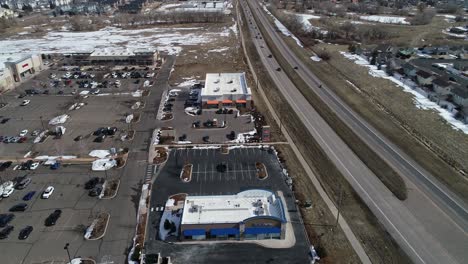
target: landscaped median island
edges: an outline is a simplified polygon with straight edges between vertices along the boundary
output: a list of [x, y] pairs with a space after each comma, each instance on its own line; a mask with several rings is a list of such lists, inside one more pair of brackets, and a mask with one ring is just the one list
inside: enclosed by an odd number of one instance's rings
[[181, 172], [180, 177], [183, 182], [190, 182], [192, 178], [192, 172], [193, 164], [185, 164]]
[[115, 197], [118, 191], [120, 184], [120, 180], [106, 180], [103, 185], [103, 188], [101, 193], [99, 196], [100, 199], [111, 199]]
[[166, 162], [168, 158], [168, 149], [163, 147], [155, 147], [155, 156], [153, 159], [153, 163], [157, 165], [158, 165], [162, 164]]
[[100, 213], [93, 221], [89, 227], [86, 230], [84, 237], [87, 240], [96, 240], [101, 239], [105, 235], [110, 217], [110, 214], [106, 213]]
[[257, 177], [262, 180], [267, 178], [268, 177], [268, 173], [266, 167], [263, 163], [257, 162], [256, 161], [255, 165], [257, 172]]

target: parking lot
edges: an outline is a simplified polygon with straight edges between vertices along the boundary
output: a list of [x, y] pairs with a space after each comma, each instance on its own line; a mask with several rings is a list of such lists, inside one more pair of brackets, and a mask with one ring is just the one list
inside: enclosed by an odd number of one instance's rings
[[[159, 240], [158, 235], [159, 220], [162, 213], [155, 210], [150, 214], [147, 238], [147, 248], [150, 253], [160, 253], [164, 256], [171, 256], [173, 263], [225, 263], [251, 263], [255, 262], [262, 263], [305, 263], [309, 260], [307, 256], [308, 248], [304, 231], [297, 212], [294, 199], [282, 173], [282, 169], [274, 152], [267, 149], [254, 148], [245, 148], [231, 149], [228, 154], [222, 154], [220, 149], [172, 149], [167, 162], [160, 170], [152, 188], [151, 207], [164, 205], [169, 195], [180, 193], [187, 193], [191, 195], [223, 195], [234, 194], [247, 189], [257, 188], [283, 192], [296, 238], [296, 244], [290, 249], [275, 249], [265, 248], [256, 244], [243, 243], [239, 244], [175, 244], [168, 244]], [[192, 180], [184, 184], [179, 177], [182, 168], [185, 163], [193, 164]], [[265, 164], [269, 176], [265, 179], [261, 180], [256, 176], [255, 161]], [[219, 164], [225, 164], [227, 168], [226, 172], [220, 172], [215, 168]], [[198, 252], [190, 256], [189, 252]]]
[[[8, 104], [0, 110], [0, 124], [0, 135], [3, 141], [5, 137], [18, 137], [21, 131], [27, 130], [25, 143], [0, 143], [0, 156], [12, 158], [22, 158], [27, 152], [31, 151], [46, 155], [84, 155], [95, 149], [108, 149], [112, 147], [121, 148], [126, 144], [122, 141], [122, 136], [127, 135], [129, 130], [133, 129], [132, 124], [126, 123], [126, 117], [133, 113], [142, 114], [143, 109], [134, 107], [137, 102], [144, 106], [146, 97], [141, 94], [134, 93], [135, 89], [142, 91], [144, 82], [154, 83], [154, 78], [125, 79], [120, 75], [115, 78], [111, 76], [107, 79], [115, 81], [120, 80], [122, 84], [118, 87], [107, 88], [107, 90], [98, 94], [74, 95], [69, 93], [59, 94], [53, 93], [43, 94], [41, 89], [40, 94], [32, 94], [24, 96], [26, 90], [36, 89], [38, 83], [49, 80], [50, 74], [60, 74], [50, 70], [46, 70], [38, 75], [36, 79], [31, 79], [2, 97]], [[44, 142], [33, 144], [34, 136], [32, 135], [33, 131], [55, 130], [55, 126], [48, 123], [53, 118], [65, 114], [69, 116], [68, 120], [61, 125], [66, 129], [62, 137], [58, 139], [51, 136]], [[100, 127], [117, 127], [116, 134], [108, 137], [101, 142], [95, 142], [96, 136], [90, 135]], [[29, 104], [21, 106], [23, 100], [30, 100]], [[155, 87], [149, 86], [144, 88], [150, 91]], [[140, 80], [139, 85], [135, 84], [136, 80]], [[150, 71], [154, 74], [158, 71]], [[73, 90], [73, 88], [67, 87], [67, 89]]]
[[[3, 173], [2, 180], [11, 180], [17, 177], [27, 176], [33, 180], [25, 189], [14, 191], [9, 198], [4, 198], [0, 203], [0, 212], [8, 213], [9, 208], [19, 203], [27, 203], [28, 207], [25, 212], [14, 212], [15, 218], [8, 224], [13, 226], [14, 230], [6, 239], [0, 240], [0, 254], [2, 258], [2, 263], [40, 263], [66, 260], [67, 256], [63, 249], [65, 241], [73, 245], [73, 252], [80, 254], [78, 245], [85, 243], [83, 236], [84, 229], [91, 223], [97, 212], [104, 210], [108, 210], [102, 200], [88, 196], [88, 191], [84, 189], [84, 183], [95, 175], [104, 177], [103, 173], [94, 173], [89, 170], [89, 166], [75, 166], [63, 168], [57, 171], [52, 171], [44, 167], [40, 167], [34, 172], [15, 171], [9, 170]], [[62, 210], [62, 214], [54, 226], [46, 227], [44, 223], [45, 219], [56, 209]], [[18, 240], [19, 231], [26, 226], [33, 226], [33, 231], [26, 240]], [[56, 189], [48, 199], [41, 199], [41, 194], [47, 186], [52, 186]], [[23, 196], [32, 191], [36, 192], [30, 201], [23, 201]], [[117, 177], [109, 171], [109, 177]], [[97, 245], [97, 243], [86, 241], [87, 247], [89, 243]]]
[[[171, 101], [173, 118], [173, 120], [163, 121], [164, 126], [169, 127], [173, 127], [176, 131], [176, 137], [175, 141], [185, 141], [193, 143], [221, 143], [236, 140], [239, 133], [248, 133], [254, 131], [254, 124], [250, 115], [247, 114], [236, 116], [236, 111], [234, 111], [229, 114], [216, 114], [217, 109], [203, 109], [200, 115], [190, 115], [185, 112], [186, 101], [189, 97], [190, 88], [178, 88], [177, 96], [173, 97], [175, 101]], [[216, 119], [218, 126], [220, 126], [224, 123], [225, 127], [206, 127], [203, 125], [208, 121], [212, 121]], [[234, 131], [234, 138], [230, 138], [231, 131]], [[194, 123], [198, 123], [199, 127], [194, 127]], [[207, 140], [203, 138], [208, 136]]]

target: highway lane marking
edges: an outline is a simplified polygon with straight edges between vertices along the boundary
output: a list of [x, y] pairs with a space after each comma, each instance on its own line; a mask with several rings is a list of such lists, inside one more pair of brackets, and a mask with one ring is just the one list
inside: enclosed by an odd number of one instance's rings
[[[387, 216], [372, 198], [369, 194], [350, 172], [341, 160], [331, 148], [324, 140], [322, 136], [318, 132], [312, 124], [307, 118], [302, 111], [297, 111], [303, 118], [308, 124], [326, 147], [327, 147], [330, 152], [340, 164], [347, 173], [359, 187], [362, 191], [368, 198], [373, 204], [376, 208], [383, 216], [386, 220], [394, 229], [405, 242], [418, 258], [418, 259], [424, 263], [426, 263], [418, 253], [403, 235], [390, 220]], [[296, 110], [300, 108], [292, 98], [289, 93], [282, 92], [284, 96], [288, 98], [290, 103], [295, 106]], [[270, 74], [272, 78], [276, 79], [277, 83], [281, 83], [278, 78], [278, 75], [272, 73], [271, 67], [268, 67]], [[285, 76], [284, 72], [281, 73]], [[289, 79], [286, 75], [285, 77]], [[294, 87], [294, 85], [291, 86]]]

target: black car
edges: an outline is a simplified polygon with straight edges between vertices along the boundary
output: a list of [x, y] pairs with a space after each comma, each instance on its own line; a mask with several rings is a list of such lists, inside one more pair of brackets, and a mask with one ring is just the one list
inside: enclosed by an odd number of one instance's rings
[[103, 179], [98, 177], [93, 177], [95, 178], [92, 178], [85, 183], [85, 188], [86, 190], [90, 190], [94, 188], [98, 183], [102, 183], [103, 181]]
[[22, 179], [16, 184], [15, 188], [20, 190], [25, 188], [31, 183], [31, 179], [32, 178], [26, 177]]
[[93, 133], [94, 136], [99, 136], [103, 134], [106, 129], [107, 128], [102, 127], [100, 128], [99, 128], [95, 131]]
[[51, 226], [55, 225], [57, 221], [60, 218], [62, 211], [58, 209], [56, 210], [46, 218], [45, 222], [45, 226]]
[[96, 185], [93, 189], [89, 191], [88, 195], [92, 197], [94, 197], [100, 195], [101, 191], [102, 193], [102, 189], [103, 189], [101, 184], [97, 185]]
[[21, 240], [27, 239], [33, 230], [33, 227], [31, 226], [27, 226], [21, 230], [19, 234], [18, 239]]
[[3, 118], [0, 123], [3, 124], [7, 123], [10, 119], [11, 118]]
[[0, 231], [0, 239], [6, 239], [13, 230], [15, 228], [12, 226], [8, 226], [6, 227]]
[[106, 136], [107, 135], [102, 134], [104, 135], [99, 136], [95, 138], [94, 142], [100, 143], [103, 142]]
[[25, 203], [20, 203], [16, 205], [15, 205], [8, 210], [11, 212], [21, 212], [25, 211], [28, 207], [29, 206]]
[[84, 137], [80, 135], [75, 138], [74, 137], [74, 141], [79, 141]]
[[8, 168], [12, 165], [12, 161], [5, 161], [7, 162], [3, 162], [0, 166], [0, 171], [3, 171]]
[[15, 218], [15, 215], [13, 214], [1, 214], [0, 217], [0, 227], [4, 227]]

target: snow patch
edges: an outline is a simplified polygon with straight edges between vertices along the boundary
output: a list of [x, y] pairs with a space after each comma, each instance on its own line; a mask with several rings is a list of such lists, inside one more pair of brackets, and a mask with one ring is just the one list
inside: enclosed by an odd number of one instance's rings
[[93, 150], [87, 155], [94, 157], [101, 158], [101, 159], [110, 156], [110, 151], [108, 150]]
[[294, 39], [298, 46], [303, 47], [304, 47], [301, 41], [286, 28], [273, 14], [269, 11], [265, 5], [263, 5], [263, 8], [266, 13], [271, 16], [274, 20], [275, 25], [282, 34], [288, 37], [290, 37]]
[[56, 125], [65, 123], [70, 117], [69, 115], [65, 114], [58, 116], [51, 119], [49, 122], [50, 125]]
[[103, 171], [111, 169], [111, 168], [116, 166], [117, 164], [116, 160], [111, 159], [107, 158], [103, 158], [105, 159], [101, 159], [95, 160], [92, 164], [92, 170], [95, 171]]
[[319, 62], [323, 60], [319, 57], [315, 55], [315, 56], [310, 57], [311, 59], [312, 60], [316, 62]]
[[370, 21], [375, 22], [389, 24], [403, 24], [407, 25], [411, 24], [407, 21], [406, 22], [406, 17], [389, 16], [371, 15], [369, 16], [360, 16], [359, 18], [362, 20]]

